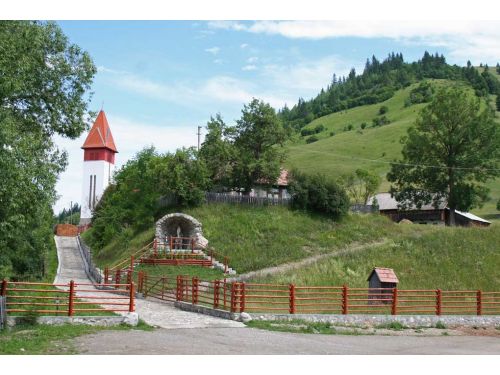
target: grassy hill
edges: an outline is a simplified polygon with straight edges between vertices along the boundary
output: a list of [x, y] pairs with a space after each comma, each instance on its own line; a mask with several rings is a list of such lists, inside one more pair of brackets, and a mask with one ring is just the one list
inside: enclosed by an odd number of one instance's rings
[[[290, 210], [284, 207], [254, 207], [219, 204], [209, 204], [183, 211], [202, 221], [204, 234], [216, 251], [230, 258], [230, 265], [242, 273], [295, 261], [320, 254], [332, 254], [332, 256], [309, 266], [259, 281], [316, 285], [341, 285], [346, 282], [353, 287], [366, 287], [366, 277], [374, 266], [394, 267], [401, 280], [401, 288], [428, 288], [471, 289], [500, 290], [500, 278], [497, 271], [500, 266], [500, 255], [497, 248], [500, 241], [500, 225], [495, 224], [488, 228], [451, 228], [442, 226], [410, 225], [397, 224], [380, 215], [362, 215], [352, 214], [339, 223], [317, 216]], [[101, 266], [109, 265], [131, 253], [153, 238], [154, 232], [152, 228], [127, 239], [118, 237], [106, 247], [95, 252], [95, 258]], [[202, 269], [187, 269], [163, 266], [144, 268], [147, 272], [157, 274], [196, 274], [204, 279], [222, 276]], [[362, 246], [360, 250], [334, 255], [340, 250], [345, 250], [356, 246]]]
[[[289, 168], [296, 168], [305, 172], [320, 172], [335, 177], [352, 172], [359, 168], [370, 170], [383, 177], [383, 182], [379, 191], [388, 191], [389, 185], [385, 177], [390, 168], [390, 162], [400, 157], [402, 146], [399, 141], [416, 119], [418, 112], [426, 104], [417, 104], [405, 107], [405, 100], [409, 95], [410, 91], [419, 84], [415, 84], [397, 92], [392, 98], [382, 103], [362, 106], [324, 116], [317, 119], [306, 125], [305, 129], [313, 129], [319, 125], [323, 125], [326, 129], [316, 136], [320, 139], [316, 142], [307, 144], [305, 138], [298, 135], [288, 146], [288, 159], [285, 165]], [[496, 203], [500, 197], [500, 180], [489, 181], [487, 185], [491, 190], [491, 199], [481, 208], [471, 211], [489, 220], [500, 220], [500, 214], [496, 209]], [[389, 109], [385, 116], [391, 120], [390, 124], [372, 128], [372, 120], [377, 116], [381, 106], [385, 106]], [[451, 82], [444, 80], [431, 80], [436, 85], [447, 85]], [[360, 129], [362, 122], [367, 124], [365, 130]], [[345, 130], [350, 124], [354, 128], [349, 131]]]

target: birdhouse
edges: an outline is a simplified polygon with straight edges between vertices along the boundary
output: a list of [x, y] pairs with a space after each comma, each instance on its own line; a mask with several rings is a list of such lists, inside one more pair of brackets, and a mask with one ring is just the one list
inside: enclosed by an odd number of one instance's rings
[[392, 290], [397, 287], [399, 281], [393, 269], [387, 268], [375, 267], [368, 278], [369, 286], [369, 304], [390, 304], [392, 300]]

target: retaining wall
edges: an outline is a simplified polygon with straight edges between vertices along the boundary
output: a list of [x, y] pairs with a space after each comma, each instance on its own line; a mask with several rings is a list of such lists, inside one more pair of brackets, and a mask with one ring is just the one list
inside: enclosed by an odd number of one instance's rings
[[[137, 313], [128, 313], [122, 316], [75, 316], [71, 317], [65, 316], [42, 316], [37, 318], [36, 322], [39, 324], [53, 325], [74, 324], [80, 324], [94, 326], [114, 326], [123, 324], [127, 324], [133, 326], [137, 326], [139, 319]], [[23, 323], [23, 317], [15, 316], [7, 316], [7, 326], [11, 327]]]

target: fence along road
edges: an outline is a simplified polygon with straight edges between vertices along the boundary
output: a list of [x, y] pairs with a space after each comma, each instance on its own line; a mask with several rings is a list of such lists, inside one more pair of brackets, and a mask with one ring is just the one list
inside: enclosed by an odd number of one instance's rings
[[[136, 299], [136, 311], [139, 315], [139, 318], [151, 325], [163, 328], [201, 328], [218, 327], [222, 328], [239, 327], [244, 327], [243, 323], [217, 318], [205, 315], [182, 311], [177, 309], [171, 304], [147, 300]], [[76, 284], [81, 283], [91, 283], [85, 272], [85, 265], [80, 253], [76, 237], [64, 237], [56, 236], [55, 238], [59, 261], [59, 268], [54, 283], [59, 284], [69, 283], [70, 280], [74, 280]], [[85, 299], [86, 292], [77, 292], [76, 297]], [[116, 295], [109, 293], [109, 294], [110, 298]], [[96, 289], [89, 286], [88, 289]], [[101, 293], [104, 295], [108, 293]]]

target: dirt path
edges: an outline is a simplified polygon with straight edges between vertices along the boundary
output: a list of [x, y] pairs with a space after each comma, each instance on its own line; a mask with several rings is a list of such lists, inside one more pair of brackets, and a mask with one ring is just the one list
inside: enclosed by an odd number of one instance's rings
[[231, 279], [227, 279], [230, 281], [246, 281], [255, 278], [260, 278], [282, 273], [309, 265], [324, 259], [350, 253], [353, 253], [365, 250], [369, 248], [376, 247], [390, 243], [389, 239], [384, 238], [382, 240], [365, 244], [352, 244], [338, 251], [325, 254], [320, 254], [294, 262], [287, 263], [250, 272], [243, 274]]
[[[136, 311], [141, 319], [151, 325], [167, 329], [178, 328], [208, 328], [213, 327], [222, 328], [245, 327], [242, 323], [184, 311], [177, 309], [170, 303], [141, 299], [136, 299]], [[88, 279], [84, 269], [84, 263], [79, 251], [75, 237], [62, 237], [56, 236], [55, 239], [58, 253], [59, 263], [59, 268], [54, 283], [57, 284], [65, 284], [72, 280], [76, 283], [85, 284], [92, 282]], [[91, 292], [77, 292], [77, 297], [83, 299], [90, 294], [96, 294]], [[116, 296], [115, 294], [109, 293], [99, 293], [103, 296]], [[86, 289], [98, 290], [89, 285]]]

